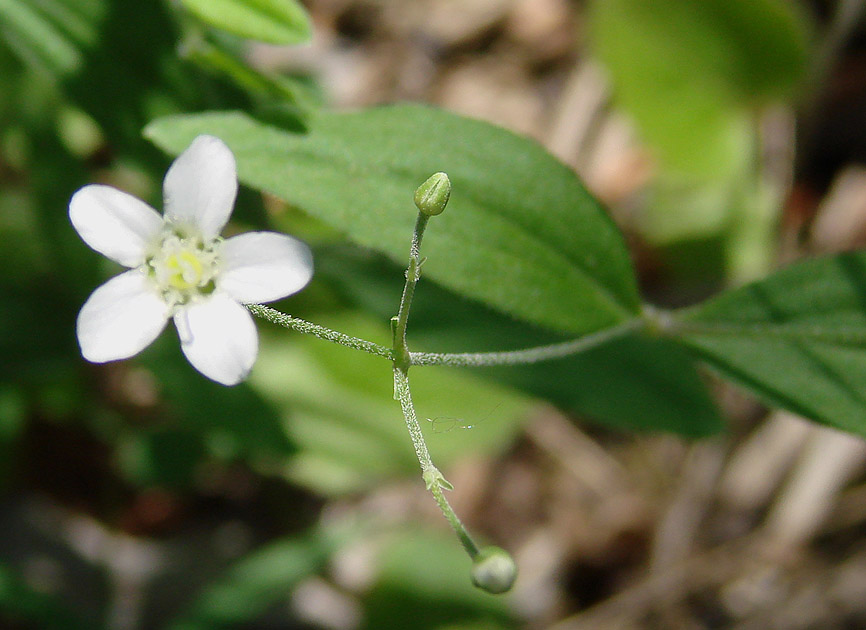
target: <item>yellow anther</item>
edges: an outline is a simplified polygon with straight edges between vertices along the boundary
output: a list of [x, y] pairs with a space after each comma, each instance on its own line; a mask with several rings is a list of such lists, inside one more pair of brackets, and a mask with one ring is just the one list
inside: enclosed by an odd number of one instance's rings
[[189, 290], [199, 286], [202, 284], [204, 268], [198, 257], [192, 251], [184, 250], [168, 256], [165, 262], [166, 269], [169, 271], [168, 282], [173, 288], [180, 290]]

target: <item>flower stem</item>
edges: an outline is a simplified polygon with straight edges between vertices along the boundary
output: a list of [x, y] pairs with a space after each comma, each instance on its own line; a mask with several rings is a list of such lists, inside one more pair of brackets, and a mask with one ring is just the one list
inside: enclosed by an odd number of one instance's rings
[[[644, 319], [636, 318], [613, 327], [575, 339], [559, 343], [510, 351], [474, 353], [407, 352], [411, 366], [440, 365], [459, 367], [475, 367], [530, 364], [578, 354], [642, 328], [647, 323]], [[266, 306], [257, 304], [247, 304], [248, 310], [256, 316], [281, 326], [390, 360], [394, 360], [395, 352], [390, 348], [336, 331], [281, 312]], [[400, 316], [394, 318], [396, 335], [404, 345], [408, 310], [417, 280], [417, 276], [410, 289], [404, 287], [404, 297], [401, 303], [404, 318], [399, 326]], [[418, 273], [416, 265], [414, 272]]]
[[420, 277], [420, 268], [423, 261], [420, 257], [420, 244], [430, 216], [419, 211], [410, 248], [410, 260], [406, 275], [406, 280], [397, 315], [392, 320], [393, 346], [394, 397], [399, 401], [412, 443], [422, 471], [422, 476], [428, 489], [455, 532], [464, 548], [473, 560], [479, 555], [479, 549], [445, 497], [444, 490], [454, 489], [432, 462], [412, 401], [408, 373], [412, 362], [406, 339], [406, 333], [409, 313], [416, 285]]
[[313, 335], [321, 339], [329, 341], [355, 349], [392, 360], [393, 354], [391, 349], [369, 341], [350, 336], [340, 332], [285, 314], [266, 306], [258, 304], [247, 304], [247, 309], [254, 315], [286, 328]]
[[412, 401], [407, 372], [395, 366], [394, 371], [394, 383], [395, 397], [400, 403], [407, 426], [422, 472], [422, 476], [428, 489], [431, 493], [443, 514], [449, 522], [469, 556], [473, 559], [478, 555], [479, 551], [477, 546], [445, 497], [444, 490], [453, 488], [432, 462]]
[[422, 262], [420, 255], [420, 244], [430, 216], [419, 211], [414, 230], [410, 250], [410, 262], [406, 274], [406, 280], [399, 307], [397, 316], [392, 319], [393, 349], [393, 359], [396, 367], [406, 371], [411, 364], [411, 359], [406, 340], [406, 334], [409, 312], [417, 283], [420, 277], [420, 269]]
[[583, 352], [639, 329], [646, 325], [646, 321], [639, 316], [616, 326], [571, 340], [553, 344], [512, 351], [473, 353], [444, 353], [414, 352], [410, 353], [411, 365], [438, 365], [475, 367], [530, 364], [542, 361], [560, 358]]

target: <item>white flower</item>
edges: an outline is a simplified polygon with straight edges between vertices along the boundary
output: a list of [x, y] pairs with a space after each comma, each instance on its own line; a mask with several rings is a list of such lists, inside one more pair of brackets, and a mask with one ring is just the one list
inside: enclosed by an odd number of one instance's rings
[[74, 194], [68, 209], [73, 226], [88, 246], [130, 269], [97, 288], [84, 304], [78, 316], [77, 335], [84, 359], [98, 363], [128, 358], [143, 350], [159, 335], [170, 318], [174, 320], [185, 356], [205, 376], [224, 385], [233, 385], [245, 379], [257, 356], [258, 340], [253, 318], [243, 304], [275, 301], [301, 290], [312, 277], [312, 256], [308, 247], [297, 239], [272, 232], [251, 232], [223, 240], [219, 234], [231, 215], [237, 191], [236, 164], [230, 149], [215, 136], [200, 136], [171, 164], [164, 181], [164, 216], [133, 196], [108, 186], [88, 185]]

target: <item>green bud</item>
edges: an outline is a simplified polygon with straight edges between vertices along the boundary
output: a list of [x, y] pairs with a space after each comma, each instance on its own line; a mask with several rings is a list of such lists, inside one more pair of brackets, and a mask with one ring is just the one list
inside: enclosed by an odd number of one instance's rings
[[414, 197], [414, 202], [420, 212], [428, 216], [435, 216], [441, 214], [445, 208], [449, 200], [451, 191], [451, 184], [447, 175], [441, 171], [433, 175], [417, 188]]
[[490, 594], [500, 594], [509, 591], [515, 582], [517, 575], [517, 567], [509, 553], [499, 547], [489, 546], [480, 550], [473, 562], [471, 577], [474, 585]]

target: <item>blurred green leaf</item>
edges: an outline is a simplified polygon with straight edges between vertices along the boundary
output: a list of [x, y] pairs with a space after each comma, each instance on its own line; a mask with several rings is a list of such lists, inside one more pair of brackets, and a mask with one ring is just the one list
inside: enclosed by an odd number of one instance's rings
[[195, 480], [194, 476], [205, 454], [201, 435], [189, 429], [160, 429], [152, 431], [132, 431], [117, 441], [118, 463], [126, 478], [141, 487], [156, 486], [172, 488], [187, 488]]
[[28, 62], [56, 76], [67, 75], [79, 69], [83, 60], [82, 43], [75, 35], [92, 38], [92, 32], [85, 21], [75, 14], [74, 7], [60, 0], [46, 0], [38, 3], [30, 0], [0, 0], [0, 41], [4, 41], [21, 57]]
[[[367, 487], [383, 478], [399, 475], [419, 474], [418, 466], [399, 406], [393, 399], [393, 380], [391, 366], [388, 361], [310, 337], [281, 330], [279, 335], [267, 335], [251, 378], [253, 387], [274, 404], [283, 407], [285, 430], [298, 447], [298, 453], [292, 457], [287, 472], [293, 479], [324, 493], [338, 493]], [[452, 370], [427, 367], [413, 370], [411, 376], [413, 396], [434, 460], [444, 468], [460, 456], [496, 451], [510, 442], [527, 407], [525, 399], [504, 389]], [[345, 314], [316, 320], [366, 338], [384, 340], [388, 330], [356, 315]], [[426, 419], [440, 416], [466, 419], [467, 424], [484, 419], [470, 430], [438, 433]]]
[[16, 447], [25, 427], [27, 420], [28, 405], [23, 393], [19, 388], [0, 382], [0, 490], [5, 490], [9, 475], [13, 471], [17, 461], [15, 455]]
[[[33, 623], [46, 630], [75, 630], [93, 627], [89, 624], [86, 624], [74, 614], [57, 598], [51, 595], [39, 592], [30, 587], [15, 571], [4, 563], [0, 563], [0, 623], [5, 627], [32, 627], [18, 624]], [[10, 626], [5, 626], [5, 623], [15, 624]]]
[[236, 154], [242, 182], [276, 195], [345, 232], [358, 243], [383, 252], [401, 263], [406, 259], [416, 213], [411, 202], [415, 188], [436, 171], [447, 171], [454, 188], [447, 212], [431, 221], [424, 243], [424, 274], [457, 292], [474, 297], [515, 316], [563, 331], [581, 334], [617, 324], [638, 313], [639, 302], [630, 261], [620, 232], [571, 171], [536, 144], [497, 127], [431, 108], [416, 106], [395, 106], [348, 114], [323, 114], [312, 121], [308, 135], [292, 134], [260, 123], [240, 113], [215, 113], [162, 119], [148, 126], [145, 134], [163, 148], [179, 154], [197, 134], [210, 133], [223, 138]]
[[593, 3], [590, 18], [595, 50], [610, 73], [619, 103], [635, 118], [641, 131], [667, 164], [683, 172], [704, 176], [724, 177], [736, 164], [743, 144], [743, 130], [751, 126], [746, 108], [774, 98], [789, 98], [804, 74], [808, 50], [805, 24], [791, 4], [775, 0], [659, 0], [599, 0]]
[[[704, 294], [714, 275], [727, 277], [727, 285], [739, 285], [765, 276], [776, 258], [779, 216], [781, 205], [778, 188], [764, 182], [744, 163], [727, 179], [708, 179], [702, 181], [668, 172], [660, 174], [653, 183], [646, 206], [640, 216], [640, 232], [658, 251], [659, 256], [680, 277], [689, 277], [704, 285]], [[678, 299], [687, 298], [680, 286]], [[717, 260], [713, 255], [716, 251], [724, 257]]]
[[374, 586], [364, 599], [365, 617], [361, 627], [365, 630], [379, 630], [385, 628], [411, 628], [415, 630], [436, 630], [441, 628], [501, 630], [520, 627], [509, 615], [506, 597], [489, 595], [472, 586], [470, 579], [471, 562], [461, 547], [449, 536], [442, 532], [427, 531], [422, 528], [410, 531], [394, 532], [382, 546], [378, 576]]
[[274, 44], [295, 44], [308, 41], [312, 33], [311, 25], [305, 9], [297, 0], [181, 0], [186, 8], [204, 22], [238, 36]]
[[136, 360], [147, 366], [157, 378], [165, 401], [181, 423], [178, 428], [199, 433], [209, 448], [224, 458], [261, 455], [281, 457], [294, 452], [294, 446], [284, 430], [276, 409], [246, 384], [228, 388], [208, 380], [192, 368], [181, 354], [176, 339], [166, 338], [173, 335], [175, 331], [169, 331]]
[[[78, 354], [74, 338], [75, 311], [72, 305], [64, 301], [59, 301], [55, 308], [47, 308], [40, 295], [0, 285], [4, 297], [0, 302], [0, 353], [3, 357], [0, 367], [0, 379], [18, 382], [33, 381], [41, 382], [62, 378], [69, 369], [69, 357]], [[50, 285], [46, 283], [42, 287], [50, 290]]]
[[866, 251], [801, 262], [763, 280], [723, 294], [703, 304], [676, 314], [672, 328], [681, 341], [694, 349], [722, 374], [741, 383], [770, 403], [837, 428], [866, 435], [866, 272]]
[[657, 248], [685, 241], [704, 240], [721, 234], [729, 228], [736, 197], [735, 184], [729, 180], [716, 180], [697, 183], [693, 178], [685, 178], [672, 173], [661, 173], [652, 184], [646, 209], [638, 216], [640, 233]]
[[240, 87], [266, 101], [271, 100], [283, 106], [293, 106], [301, 113], [311, 111], [317, 103], [316, 98], [310, 88], [292, 77], [279, 74], [268, 74], [241, 61], [238, 56], [230, 53], [220, 46], [201, 40], [184, 47], [184, 56], [210, 71], [226, 76]]
[[25, 424], [27, 406], [22, 392], [17, 389], [6, 384], [0, 382], [0, 447], [5, 451], [8, 443], [14, 441], [20, 434]]
[[[674, 343], [635, 334], [573, 357], [531, 365], [479, 369], [474, 372], [546, 399], [568, 412], [608, 426], [631, 429], [671, 431], [695, 437], [716, 433], [724, 428], [717, 409], [697, 372], [694, 360]], [[412, 349], [422, 351], [490, 351], [522, 348], [553, 343], [562, 339], [462, 298], [421, 278], [413, 303], [409, 339]], [[348, 300], [386, 320], [400, 297], [401, 269], [378, 255], [352, 247], [343, 246], [316, 249], [317, 277], [324, 277]]]
[[[28, 71], [20, 80], [15, 80], [3, 69], [4, 86], [0, 91], [0, 102], [5, 88], [14, 94], [14, 121], [38, 119], [42, 109], [53, 114], [53, 110], [69, 101], [74, 103], [95, 122], [113, 151], [146, 158], [163, 166], [163, 160], [152, 147], [141, 139], [140, 131], [146, 122], [158, 115], [200, 109], [206, 104], [237, 107], [248, 105], [248, 101], [239, 90], [198, 73], [194, 67], [178, 58], [175, 26], [166, 3], [161, 0], [143, 0], [139, 2], [115, 2], [111, 0], [0, 0], [0, 64], [10, 52]], [[37, 83], [35, 77], [52, 88], [48, 98], [36, 98], [26, 90]], [[40, 149], [40, 160], [48, 153]]]
[[68, 199], [63, 194], [70, 178], [77, 175], [81, 167], [64, 152], [55, 139], [51, 141], [30, 128], [27, 142], [39, 145], [39, 168], [28, 168], [25, 181], [15, 181], [0, 192], [0, 240], [8, 245], [0, 253], [0, 353], [0, 380], [7, 379], [19, 385], [49, 387], [76, 381], [74, 365], [69, 358], [79, 356], [74, 331], [75, 315], [83, 299], [79, 301], [77, 292], [81, 282], [91, 281], [93, 274], [81, 273], [80, 256], [66, 247], [77, 235], [70, 229], [64, 208]]
[[225, 627], [237, 628], [241, 624], [252, 622], [271, 605], [281, 600], [285, 600], [300, 581], [322, 569], [335, 547], [335, 538], [325, 533], [318, 532], [303, 537], [284, 539], [267, 545], [246, 556], [217, 581], [206, 588], [203, 592], [184, 614], [168, 626], [172, 630], [208, 630]]

